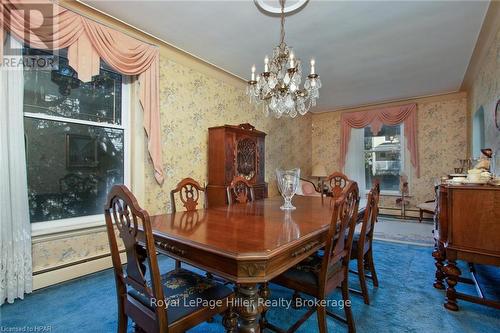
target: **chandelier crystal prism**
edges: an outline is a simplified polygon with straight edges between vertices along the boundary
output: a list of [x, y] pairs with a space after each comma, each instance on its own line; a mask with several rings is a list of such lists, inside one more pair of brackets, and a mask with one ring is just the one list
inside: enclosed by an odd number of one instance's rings
[[269, 59], [267, 55], [264, 60], [264, 71], [257, 78], [255, 72], [256, 68], [253, 64], [251, 71], [251, 80], [248, 81], [247, 90], [247, 94], [250, 98], [250, 102], [257, 105], [262, 103], [265, 116], [272, 114], [278, 119], [284, 115], [294, 118], [299, 114], [304, 115], [308, 112], [310, 108], [316, 106], [316, 102], [319, 97], [319, 90], [321, 86], [319, 75], [315, 73], [315, 59], [310, 60], [311, 70], [305, 81], [302, 90], [300, 87], [302, 79], [302, 68], [300, 59], [296, 58], [292, 50], [285, 42], [285, 0], [280, 0], [281, 10], [281, 27], [280, 42], [278, 46], [274, 48], [272, 59]]

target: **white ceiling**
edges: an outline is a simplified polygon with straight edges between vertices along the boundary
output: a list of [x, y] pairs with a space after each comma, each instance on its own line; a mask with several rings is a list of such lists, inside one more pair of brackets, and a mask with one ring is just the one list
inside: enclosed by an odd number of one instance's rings
[[[328, 111], [350, 106], [456, 91], [460, 87], [478, 36], [489, 1], [332, 1], [310, 0], [303, 10], [286, 19], [286, 43], [294, 48], [296, 54], [306, 65], [311, 57], [316, 58], [316, 72], [320, 74], [323, 83], [318, 105], [314, 111]], [[262, 71], [264, 55], [271, 53], [279, 38], [279, 18], [267, 16], [259, 11], [252, 0], [234, 1], [134, 1], [127, 0], [101, 1], [82, 0], [87, 4], [126, 22], [245, 79], [249, 79], [251, 65], [257, 63], [257, 71]]]

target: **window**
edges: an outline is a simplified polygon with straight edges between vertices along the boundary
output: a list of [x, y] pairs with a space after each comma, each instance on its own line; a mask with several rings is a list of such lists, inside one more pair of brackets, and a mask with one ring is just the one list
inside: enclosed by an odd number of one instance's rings
[[370, 127], [364, 128], [364, 177], [366, 190], [370, 189], [375, 179], [380, 181], [382, 191], [391, 192], [399, 192], [399, 177], [403, 172], [403, 165], [404, 146], [402, 142], [402, 125], [390, 126], [383, 125], [380, 132], [376, 135], [373, 134]]
[[[93, 77], [91, 82], [84, 83], [78, 79], [74, 70], [69, 66], [65, 50], [54, 56], [58, 58], [59, 68], [55, 70], [24, 68], [24, 121], [30, 221], [35, 223], [74, 218], [103, 214], [103, 207], [107, 193], [112, 185], [118, 183], [126, 183], [128, 170], [126, 161], [128, 156], [127, 134], [127, 101], [128, 93], [124, 82], [127, 78], [115, 72], [102, 63], [99, 75]], [[48, 55], [48, 52], [25, 47], [24, 55]]]
[[410, 166], [405, 163], [405, 145], [404, 140], [403, 125], [388, 126], [383, 125], [377, 135], [373, 135], [371, 127], [361, 128], [352, 128], [350, 138], [344, 171], [347, 176], [357, 182], [360, 189], [361, 193], [366, 193], [370, 190], [375, 179], [380, 181], [382, 194], [394, 195], [399, 194], [400, 175], [405, 174], [411, 176]]

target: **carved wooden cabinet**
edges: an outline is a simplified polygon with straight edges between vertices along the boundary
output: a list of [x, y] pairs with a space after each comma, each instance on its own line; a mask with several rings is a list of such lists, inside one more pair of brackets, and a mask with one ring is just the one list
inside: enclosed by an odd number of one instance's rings
[[209, 128], [208, 180], [207, 193], [209, 207], [227, 205], [226, 188], [235, 176], [241, 176], [247, 179], [251, 183], [254, 188], [255, 199], [261, 199], [267, 197], [267, 184], [264, 180], [265, 170], [265, 139], [266, 133], [256, 130], [255, 127], [249, 124], [242, 124], [238, 125], [227, 125]]

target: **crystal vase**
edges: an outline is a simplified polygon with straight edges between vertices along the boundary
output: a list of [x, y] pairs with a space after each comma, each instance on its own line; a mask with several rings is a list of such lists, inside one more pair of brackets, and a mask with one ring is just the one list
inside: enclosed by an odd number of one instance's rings
[[295, 168], [290, 170], [286, 170], [276, 169], [276, 172], [278, 187], [281, 194], [284, 199], [284, 204], [280, 208], [283, 210], [292, 210], [297, 208], [292, 205], [291, 201], [297, 190], [300, 182], [300, 168]]

